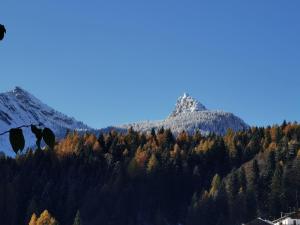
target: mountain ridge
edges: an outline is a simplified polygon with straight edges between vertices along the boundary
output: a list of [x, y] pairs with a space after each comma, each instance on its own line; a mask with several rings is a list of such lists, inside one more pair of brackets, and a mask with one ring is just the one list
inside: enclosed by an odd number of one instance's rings
[[[197, 100], [186, 93], [178, 98], [174, 109], [169, 116], [162, 120], [145, 121], [113, 126], [97, 129], [93, 129], [84, 123], [62, 113], [47, 105], [30, 93], [17, 85], [13, 90], [2, 93], [0, 93], [0, 133], [8, 130], [12, 128], [24, 125], [37, 124], [42, 124], [43, 127], [48, 127], [53, 130], [58, 140], [64, 137], [66, 132], [70, 130], [76, 130], [84, 132], [88, 132], [97, 134], [103, 132], [109, 132], [110, 130], [125, 131], [132, 127], [135, 131], [148, 132], [153, 129], [157, 130], [163, 127], [172, 131], [176, 135], [184, 130], [189, 133], [193, 133], [199, 131], [204, 134], [214, 133], [222, 135], [229, 129], [236, 131], [250, 128], [243, 120], [231, 113], [218, 110], [209, 110]], [[8, 134], [0, 137], [0, 150], [4, 151], [7, 155], [12, 155]], [[35, 146], [35, 138], [29, 129], [23, 129], [26, 142], [26, 148]]]
[[[48, 127], [53, 130], [58, 138], [62, 138], [65, 134], [67, 130], [73, 130], [77, 129], [86, 130], [91, 130], [92, 128], [81, 122], [58, 111], [47, 105], [27, 91], [18, 86], [17, 85], [14, 89], [0, 94], [0, 133], [1, 133], [15, 127], [18, 127], [24, 125], [36, 124], [40, 124], [44, 127]], [[7, 134], [0, 137], [0, 151], [3, 151], [10, 156], [13, 152], [9, 151], [11, 149]], [[24, 134], [26, 142], [25, 148], [31, 147], [35, 145], [35, 138], [29, 129], [23, 129]]]
[[204, 134], [215, 133], [221, 135], [225, 134], [228, 129], [231, 129], [235, 131], [244, 130], [249, 128], [249, 125], [245, 123], [242, 119], [229, 112], [225, 112], [221, 110], [209, 110], [202, 104], [197, 100], [186, 93], [182, 94], [184, 95], [178, 98], [174, 109], [170, 115], [166, 118], [162, 120], [146, 121], [137, 122], [113, 126], [108, 127], [100, 130], [106, 132], [115, 129], [120, 131], [125, 130], [132, 128], [137, 131], [145, 132], [149, 132], [153, 129], [157, 130], [163, 127], [167, 129], [171, 129], [175, 135], [179, 133], [184, 130], [190, 133], [195, 133], [193, 132], [199, 131]]

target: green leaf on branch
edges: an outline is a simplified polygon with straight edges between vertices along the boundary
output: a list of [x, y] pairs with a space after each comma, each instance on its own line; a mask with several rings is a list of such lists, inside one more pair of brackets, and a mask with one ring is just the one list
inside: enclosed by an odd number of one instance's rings
[[55, 142], [55, 136], [52, 130], [48, 128], [44, 128], [44, 129], [42, 133], [43, 139], [48, 146], [52, 149], [54, 148]]
[[13, 149], [16, 154], [19, 152], [17, 151], [22, 151], [24, 149], [25, 145], [25, 141], [22, 129], [18, 128], [13, 128], [9, 130], [9, 137], [10, 143]]
[[31, 125], [31, 130], [33, 134], [35, 134], [37, 141], [36, 139], [36, 144], [39, 150], [41, 147], [41, 141], [43, 137], [42, 129], [37, 128], [35, 125]]
[[0, 25], [0, 41], [3, 40], [4, 36], [4, 35], [6, 32], [5, 26], [1, 24]]

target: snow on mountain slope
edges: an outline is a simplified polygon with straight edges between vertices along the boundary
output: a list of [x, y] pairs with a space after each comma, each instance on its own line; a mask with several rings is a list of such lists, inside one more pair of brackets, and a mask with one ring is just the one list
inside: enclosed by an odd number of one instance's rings
[[176, 117], [176, 116], [181, 114], [190, 112], [203, 111], [207, 110], [204, 105], [203, 105], [193, 98], [186, 93], [184, 93], [184, 95], [178, 98], [175, 108], [169, 117]]
[[[67, 130], [76, 130], [87, 131], [96, 133], [101, 132], [106, 132], [113, 129], [121, 131], [125, 131], [131, 127], [135, 130], [145, 132], [149, 131], [153, 128], [158, 129], [162, 127], [171, 129], [176, 135], [183, 130], [193, 133], [198, 130], [205, 134], [212, 132], [219, 134], [223, 134], [230, 128], [236, 131], [246, 129], [249, 127], [245, 122], [231, 113], [220, 111], [215, 111], [209, 110], [197, 100], [186, 94], [178, 98], [174, 111], [166, 119], [157, 121], [146, 121], [110, 127], [98, 130], [97, 131], [78, 121], [59, 112], [48, 106], [20, 87], [16, 87], [14, 90], [0, 94], [0, 133], [21, 125], [40, 124], [53, 130], [57, 138], [62, 138], [65, 134]], [[8, 155], [14, 155], [9, 142], [8, 134], [0, 136], [0, 151], [4, 152]], [[35, 137], [28, 128], [23, 128], [23, 132], [26, 140], [26, 148], [35, 146]]]
[[113, 129], [120, 130], [125, 130], [131, 127], [135, 130], [145, 132], [149, 131], [153, 128], [157, 130], [162, 127], [166, 129], [170, 128], [175, 135], [184, 130], [193, 133], [198, 130], [204, 134], [209, 134], [207, 133], [212, 132], [223, 135], [229, 128], [235, 131], [242, 130], [249, 128], [249, 126], [242, 120], [233, 114], [228, 112], [207, 110], [205, 106], [200, 103], [195, 99], [185, 93], [184, 95], [178, 98], [174, 111], [170, 115], [169, 117], [163, 120], [153, 121], [148, 121], [133, 123], [117, 126], [107, 128], [102, 130], [105, 131]]
[[[46, 105], [32, 95], [18, 86], [11, 91], [4, 93], [0, 94], [0, 133], [9, 130], [10, 128], [17, 127], [22, 125], [37, 124], [43, 124], [43, 126], [48, 127], [53, 130], [57, 138], [63, 137], [68, 129], [71, 130], [79, 129], [84, 130], [91, 129], [86, 125], [81, 122], [77, 121], [73, 118], [67, 116], [61, 113]], [[14, 154], [9, 143], [9, 139], [8, 134], [4, 135], [5, 136], [0, 136], [0, 151], [4, 152], [8, 155], [12, 155]], [[35, 138], [31, 132], [29, 128], [23, 128], [23, 132], [25, 137], [26, 147], [30, 147], [35, 145]]]

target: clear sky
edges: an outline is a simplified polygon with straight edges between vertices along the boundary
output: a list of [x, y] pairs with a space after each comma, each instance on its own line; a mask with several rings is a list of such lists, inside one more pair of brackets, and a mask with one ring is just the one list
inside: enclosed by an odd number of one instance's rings
[[151, 119], [161, 119], [167, 117], [173, 107], [178, 96], [185, 92], [189, 93], [210, 109], [221, 109], [235, 113], [251, 125], [266, 125], [281, 122], [285, 119], [289, 121], [300, 121], [300, 0], [281, 1], [273, 0], [199, 1], [153, 0], [149, 1], [137, 0], [94, 1], [28, 0], [0, 0], [0, 22], [7, 27], [7, 36], [0, 44], [0, 92], [7, 91], [17, 85], [23, 87], [49, 105], [94, 127], [103, 127], [109, 125]]

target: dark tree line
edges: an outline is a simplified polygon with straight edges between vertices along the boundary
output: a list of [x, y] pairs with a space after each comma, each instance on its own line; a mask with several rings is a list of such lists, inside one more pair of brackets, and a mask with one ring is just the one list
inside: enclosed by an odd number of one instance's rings
[[258, 216], [271, 219], [279, 216], [280, 212], [290, 210], [298, 205], [297, 192], [300, 186], [300, 143], [300, 125], [283, 122], [283, 125], [264, 128], [255, 127], [246, 131], [234, 132], [229, 130], [225, 136], [210, 135], [204, 136], [199, 133], [193, 135], [183, 132], [175, 137], [170, 130], [161, 128], [158, 132], [153, 131], [148, 134], [138, 133], [131, 129], [125, 134], [114, 132], [99, 135], [71, 133], [67, 134], [66, 138], [55, 145], [54, 150], [46, 149], [29, 150], [24, 154], [18, 155], [15, 159], [4, 156], [0, 157], [0, 212], [1, 224], [8, 225], [28, 224], [33, 214], [40, 215], [46, 208], [61, 225], [72, 225], [80, 212], [80, 218], [76, 220], [83, 224], [95, 225], [108, 224], [112, 225], [123, 224], [133, 225], [148, 224], [158, 225], [162, 224], [213, 225], [217, 224], [230, 225], [240, 224]]

